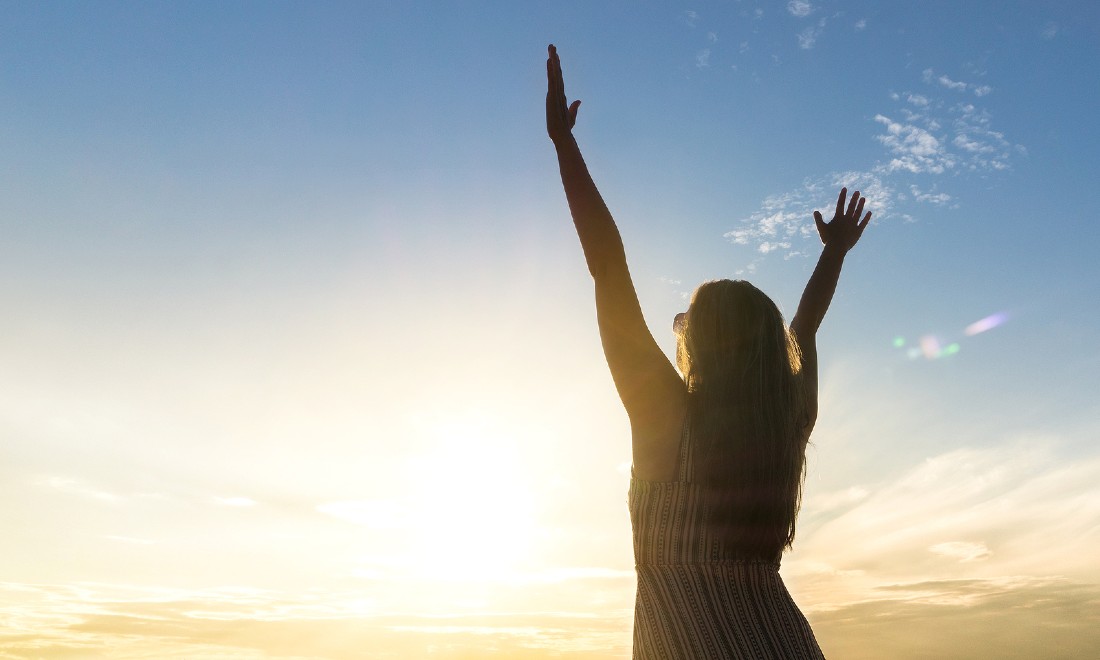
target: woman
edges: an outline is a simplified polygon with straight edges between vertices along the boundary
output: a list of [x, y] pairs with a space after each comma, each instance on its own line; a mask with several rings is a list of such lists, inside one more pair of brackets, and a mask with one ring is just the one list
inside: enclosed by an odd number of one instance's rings
[[605, 355], [631, 424], [633, 465], [629, 499], [638, 583], [634, 628], [634, 657], [668, 659], [733, 658], [821, 658], [822, 653], [807, 622], [787, 592], [778, 571], [781, 554], [792, 545], [805, 465], [805, 448], [817, 414], [817, 361], [815, 335], [834, 293], [846, 252], [856, 244], [871, 218], [858, 191], [846, 205], [847, 189], [840, 190], [834, 217], [827, 224], [817, 211], [814, 217], [824, 248], [788, 330], [775, 303], [748, 282], [726, 280], [704, 283], [695, 292], [688, 310], [676, 318], [678, 373], [659, 348], [645, 323], [628, 269], [620, 235], [586, 167], [572, 133], [581, 101], [567, 104], [558, 55], [551, 44], [548, 57], [547, 131], [555, 146], [568, 203], [595, 286], [598, 325]]

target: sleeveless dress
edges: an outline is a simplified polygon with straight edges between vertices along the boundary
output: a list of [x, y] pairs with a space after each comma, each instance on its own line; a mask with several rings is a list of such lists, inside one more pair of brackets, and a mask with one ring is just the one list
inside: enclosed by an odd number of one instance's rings
[[783, 659], [824, 658], [810, 627], [786, 589], [779, 573], [779, 561], [723, 559], [720, 544], [707, 534], [701, 488], [689, 480], [692, 472], [692, 453], [686, 430], [681, 440], [678, 481], [654, 482], [631, 477], [628, 499], [638, 580], [633, 635], [633, 659], [638, 660]]

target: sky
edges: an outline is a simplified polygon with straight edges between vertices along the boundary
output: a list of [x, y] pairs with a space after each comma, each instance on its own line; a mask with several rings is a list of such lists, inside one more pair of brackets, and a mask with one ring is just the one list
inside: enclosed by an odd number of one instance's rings
[[1087, 2], [742, 2], [376, 3], [0, 3], [0, 454], [0, 658], [629, 658], [635, 582], [628, 515], [629, 429], [600, 351], [590, 279], [569, 218], [543, 116], [546, 44], [558, 45], [569, 98], [583, 99], [575, 135], [621, 231], [646, 319], [665, 352], [674, 350], [671, 323], [697, 284], [712, 278], [750, 278], [791, 315], [819, 251], [811, 211], [830, 208], [841, 185], [863, 191], [874, 219], [847, 264], [819, 338], [821, 401], [796, 541], [780, 572], [829, 658], [1070, 658], [1100, 655], [1100, 402], [1100, 289], [1095, 71], [1100, 67], [1100, 8]]

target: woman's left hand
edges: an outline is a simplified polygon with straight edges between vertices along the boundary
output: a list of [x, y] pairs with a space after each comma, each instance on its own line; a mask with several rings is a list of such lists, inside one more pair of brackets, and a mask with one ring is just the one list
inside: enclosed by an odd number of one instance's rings
[[555, 142], [571, 136], [571, 131], [576, 121], [578, 111], [581, 101], [575, 99], [572, 104], [567, 104], [560, 62], [555, 46], [551, 44], [548, 48], [547, 70], [548, 86], [546, 101], [546, 119], [548, 136]]
[[845, 203], [847, 192], [847, 188], [842, 188], [838, 197], [835, 213], [831, 221], [826, 224], [820, 212], [814, 211], [814, 217], [818, 232], [823, 244], [847, 252], [857, 243], [870, 220], [871, 216], [870, 211], [863, 215], [863, 211], [866, 199], [861, 197], [860, 192], [856, 191], [853, 195], [845, 211]]

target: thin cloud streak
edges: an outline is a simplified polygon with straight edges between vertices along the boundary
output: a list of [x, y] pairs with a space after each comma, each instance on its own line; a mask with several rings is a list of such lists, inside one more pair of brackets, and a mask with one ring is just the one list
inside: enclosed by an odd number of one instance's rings
[[[382, 648], [398, 657], [422, 657], [443, 646], [451, 649], [440, 657], [548, 658], [564, 652], [601, 658], [609, 652], [625, 654], [629, 647], [630, 608], [613, 606], [602, 611], [490, 611], [477, 614], [430, 616], [384, 613], [368, 592], [349, 590], [289, 594], [270, 590], [230, 587], [203, 590], [135, 587], [97, 583], [63, 585], [0, 583], [0, 614], [19, 623], [18, 634], [0, 634], [0, 655], [42, 657], [63, 654], [97, 657], [120, 654], [130, 657], [298, 657], [359, 658], [365, 648]], [[491, 637], [495, 649], [487, 653], [484, 642]]]
[[870, 600], [806, 613], [827, 656], [860, 659], [932, 657], [949, 660], [971, 660], [975, 658], [1049, 659], [1064, 660], [1096, 656], [1100, 646], [1100, 586], [1057, 578], [1011, 578], [991, 580], [932, 580], [883, 585]]

